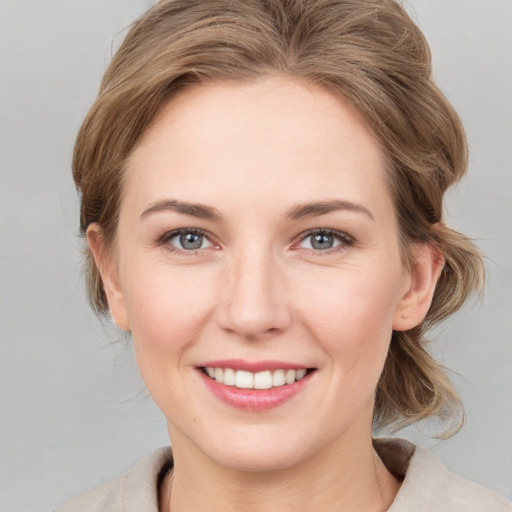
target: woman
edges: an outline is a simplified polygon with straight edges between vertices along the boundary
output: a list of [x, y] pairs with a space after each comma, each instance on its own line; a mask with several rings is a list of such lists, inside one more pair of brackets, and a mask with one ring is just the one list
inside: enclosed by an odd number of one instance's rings
[[88, 241], [88, 279], [91, 301], [98, 314], [109, 314], [120, 328], [131, 333], [142, 378], [167, 420], [172, 449], [153, 452], [126, 475], [69, 503], [60, 510], [277, 510], [367, 511], [446, 510], [511, 510], [508, 502], [497, 494], [450, 474], [431, 453], [404, 441], [372, 439], [372, 427], [398, 427], [431, 416], [452, 420], [445, 434], [454, 433], [462, 423], [461, 402], [439, 365], [423, 348], [425, 331], [460, 308], [472, 291], [480, 290], [484, 274], [480, 254], [468, 239], [443, 224], [442, 201], [445, 190], [466, 172], [466, 141], [458, 117], [431, 80], [429, 49], [424, 38], [400, 6], [390, 0], [361, 1], [285, 0], [250, 1], [216, 0], [163, 0], [136, 22], [105, 74], [99, 94], [77, 137], [73, 166], [75, 181], [82, 195], [81, 228]]

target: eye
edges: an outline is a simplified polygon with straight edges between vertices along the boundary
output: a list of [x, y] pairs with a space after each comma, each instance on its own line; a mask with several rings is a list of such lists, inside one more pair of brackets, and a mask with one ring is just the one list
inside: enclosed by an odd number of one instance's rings
[[165, 234], [159, 241], [163, 244], [167, 244], [168, 249], [180, 252], [190, 252], [211, 247], [214, 245], [208, 238], [203, 231], [191, 228], [186, 228], [174, 231]]
[[327, 229], [320, 229], [320, 228], [308, 232], [302, 236], [301, 240], [293, 247], [298, 247], [311, 250], [317, 252], [326, 252], [328, 253], [345, 248], [354, 244], [354, 239], [345, 233]]

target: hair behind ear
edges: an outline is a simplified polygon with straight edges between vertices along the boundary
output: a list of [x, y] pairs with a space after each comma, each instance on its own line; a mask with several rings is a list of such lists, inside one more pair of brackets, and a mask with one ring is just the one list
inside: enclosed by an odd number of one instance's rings
[[378, 384], [376, 395], [374, 425], [379, 428], [392, 425], [394, 431], [431, 416], [450, 421], [448, 427], [437, 437], [446, 438], [457, 433], [464, 424], [465, 416], [461, 399], [446, 374], [446, 368], [430, 356], [424, 346], [423, 331], [422, 325], [408, 331], [394, 331], [385, 365]]
[[485, 279], [485, 268], [481, 251], [476, 246], [469, 238], [447, 227], [443, 224], [440, 224], [434, 235], [435, 243], [444, 256], [445, 264], [438, 281], [431, 306], [425, 321], [427, 326], [436, 325], [461, 308], [471, 294], [475, 292], [481, 295]]
[[406, 331], [394, 331], [385, 365], [377, 387], [374, 424], [378, 429], [393, 424], [393, 429], [396, 430], [431, 416], [449, 421], [448, 426], [438, 437], [445, 438], [457, 433], [464, 424], [465, 416], [461, 399], [446, 374], [447, 369], [430, 355], [426, 349], [428, 341], [424, 337], [429, 328], [438, 324], [460, 308], [473, 292], [482, 293], [485, 271], [481, 252], [470, 239], [438, 222], [431, 236], [432, 242], [444, 257], [444, 265], [436, 285], [431, 305], [423, 322], [418, 326]]

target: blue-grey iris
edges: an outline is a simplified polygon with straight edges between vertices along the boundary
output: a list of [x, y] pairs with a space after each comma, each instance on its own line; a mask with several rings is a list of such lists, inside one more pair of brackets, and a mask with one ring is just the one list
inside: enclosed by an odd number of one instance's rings
[[180, 242], [183, 248], [189, 250], [193, 250], [198, 249], [201, 247], [203, 240], [203, 236], [192, 233], [188, 233], [180, 235]]
[[333, 247], [334, 239], [333, 235], [325, 234], [317, 234], [311, 236], [312, 240], [311, 244], [314, 249], [329, 249]]

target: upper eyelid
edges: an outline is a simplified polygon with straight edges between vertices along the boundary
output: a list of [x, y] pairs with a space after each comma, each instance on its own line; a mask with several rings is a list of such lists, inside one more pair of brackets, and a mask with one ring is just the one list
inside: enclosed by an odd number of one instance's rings
[[310, 236], [321, 233], [336, 236], [340, 239], [347, 241], [349, 240], [353, 242], [355, 241], [354, 237], [345, 232], [330, 228], [314, 228], [304, 232], [297, 236], [293, 244], [294, 245]]
[[204, 236], [206, 238], [212, 242], [214, 242], [215, 237], [212, 234], [205, 230], [200, 228], [180, 228], [176, 229], [167, 231], [161, 236], [159, 238], [160, 241], [167, 241], [181, 234], [186, 233], [192, 233]]

